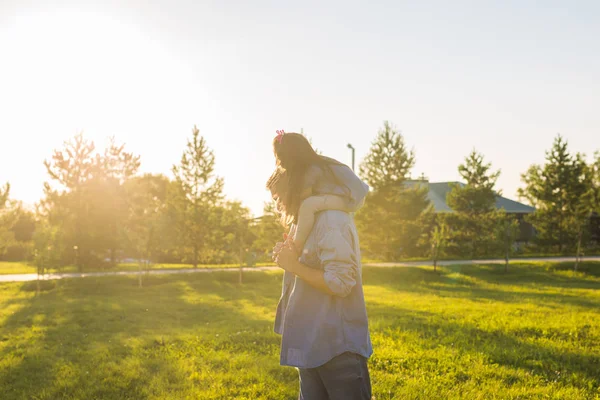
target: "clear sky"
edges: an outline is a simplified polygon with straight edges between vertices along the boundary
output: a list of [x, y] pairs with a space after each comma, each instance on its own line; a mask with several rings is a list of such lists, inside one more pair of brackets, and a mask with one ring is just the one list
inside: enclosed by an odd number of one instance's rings
[[227, 196], [241, 200], [257, 214], [269, 196], [263, 186], [274, 165], [271, 142], [276, 130], [304, 131], [324, 154], [349, 163], [348, 141], [355, 146], [360, 161], [385, 119], [395, 123], [418, 156], [414, 176], [424, 173], [433, 181], [458, 180], [457, 164], [474, 147], [502, 171], [498, 187], [511, 198], [520, 184], [520, 175], [532, 163], [540, 163], [557, 132], [566, 136], [573, 150], [591, 155], [600, 143], [600, 1], [301, 1], [67, 1], [0, 0], [0, 182], [11, 181], [14, 197], [32, 204], [40, 198], [46, 174], [42, 162], [67, 139], [81, 131], [100, 146], [112, 135], [142, 157], [142, 172], [169, 173], [172, 165], [178, 161], [195, 123], [216, 153], [218, 174], [225, 178]]

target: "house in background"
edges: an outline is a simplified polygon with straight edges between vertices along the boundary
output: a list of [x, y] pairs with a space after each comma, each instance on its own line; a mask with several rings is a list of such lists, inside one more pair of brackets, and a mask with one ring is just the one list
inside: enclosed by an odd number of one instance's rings
[[[452, 189], [454, 185], [465, 186], [465, 184], [458, 182], [430, 182], [427, 180], [411, 180], [406, 182], [406, 186], [413, 186], [426, 187], [428, 190], [428, 197], [434, 209], [435, 213], [450, 213], [454, 212], [446, 202], [447, 195]], [[517, 241], [524, 242], [529, 241], [534, 235], [534, 229], [532, 225], [525, 221], [525, 216], [534, 212], [535, 208], [519, 202], [497, 195], [496, 198], [496, 209], [504, 209], [507, 214], [515, 216], [519, 223], [521, 232]]]

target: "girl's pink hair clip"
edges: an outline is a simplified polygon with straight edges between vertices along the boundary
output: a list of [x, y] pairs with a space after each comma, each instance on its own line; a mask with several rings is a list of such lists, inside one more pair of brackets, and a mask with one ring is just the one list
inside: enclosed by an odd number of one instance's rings
[[280, 145], [282, 140], [284, 134], [285, 134], [284, 130], [277, 130], [276, 133], [277, 133], [276, 140], [277, 140]]

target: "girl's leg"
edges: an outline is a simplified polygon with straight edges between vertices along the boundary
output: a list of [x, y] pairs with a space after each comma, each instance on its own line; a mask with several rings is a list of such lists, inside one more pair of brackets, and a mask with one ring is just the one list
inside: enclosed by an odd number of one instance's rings
[[299, 210], [297, 229], [294, 238], [294, 244], [298, 250], [302, 250], [306, 240], [310, 234], [314, 225], [316, 213], [327, 210], [336, 210], [350, 212], [347, 201], [343, 197], [332, 195], [323, 195], [319, 196], [312, 196], [305, 199], [302, 203]]

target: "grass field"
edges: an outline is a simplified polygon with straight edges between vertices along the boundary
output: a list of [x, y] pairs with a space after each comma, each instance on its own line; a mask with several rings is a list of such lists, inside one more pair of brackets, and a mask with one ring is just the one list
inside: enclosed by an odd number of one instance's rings
[[36, 267], [23, 262], [6, 262], [0, 261], [0, 275], [13, 274], [30, 274], [37, 273], [37, 269]]
[[[240, 288], [236, 274], [218, 273], [146, 277], [144, 288], [137, 288], [137, 278], [119, 277], [90, 278], [43, 282], [43, 291], [36, 296], [36, 283], [0, 283], [0, 397], [4, 399], [295, 399], [297, 394], [297, 372], [278, 365], [279, 337], [272, 332], [275, 306], [280, 293], [280, 272], [254, 272], [245, 275], [246, 281]], [[538, 263], [513, 266], [507, 275], [499, 265], [443, 267], [438, 275], [429, 268], [366, 268], [364, 272], [365, 290], [375, 353], [370, 362], [375, 399], [600, 399], [600, 264], [584, 264], [583, 273], [568, 272], [568, 266]]]
[[[30, 274], [37, 273], [36, 267], [26, 262], [4, 262], [0, 261], [0, 275], [15, 274]], [[114, 267], [100, 268], [86, 268], [84, 272], [90, 273], [91, 272], [129, 271], [138, 271], [140, 267], [138, 263], [120, 263]], [[194, 265], [188, 264], [153, 264], [151, 269], [192, 269]], [[239, 264], [207, 264], [205, 265], [198, 265], [198, 268], [206, 269], [225, 268], [239, 268]], [[72, 273], [79, 272], [76, 266], [66, 266], [56, 270], [53, 269], [45, 272], [47, 273], [54, 273], [58, 272], [63, 273]], [[274, 265], [272, 263], [257, 263], [256, 266]]]
[[[0, 261], [0, 275], [15, 274], [30, 274], [37, 273], [37, 268], [30, 263], [24, 262], [6, 262]], [[96, 272], [127, 271], [139, 271], [140, 265], [136, 263], [120, 263], [115, 266], [93, 267], [85, 267], [84, 273]], [[159, 263], [151, 265], [150, 269], [154, 270], [159, 269], [190, 269], [194, 266], [190, 264], [176, 264]], [[200, 264], [197, 268], [202, 269], [231, 268], [239, 268], [239, 264]], [[74, 273], [79, 272], [76, 266], [72, 265], [60, 267], [60, 269], [49, 269], [45, 273]], [[521, 259], [542, 257], [564, 257], [558, 254], [530, 254], [519, 256]], [[422, 262], [431, 263], [430, 259], [422, 257], [418, 258], [408, 258], [397, 261], [399, 262]], [[381, 260], [367, 259], [363, 258], [363, 264], [376, 263], [381, 263]], [[272, 263], [256, 263], [255, 266], [270, 266], [275, 265]], [[455, 259], [445, 258], [439, 261], [448, 260], [456, 261]], [[499, 257], [487, 257], [482, 259], [496, 259]], [[595, 254], [588, 254], [588, 256], [597, 255]]]

